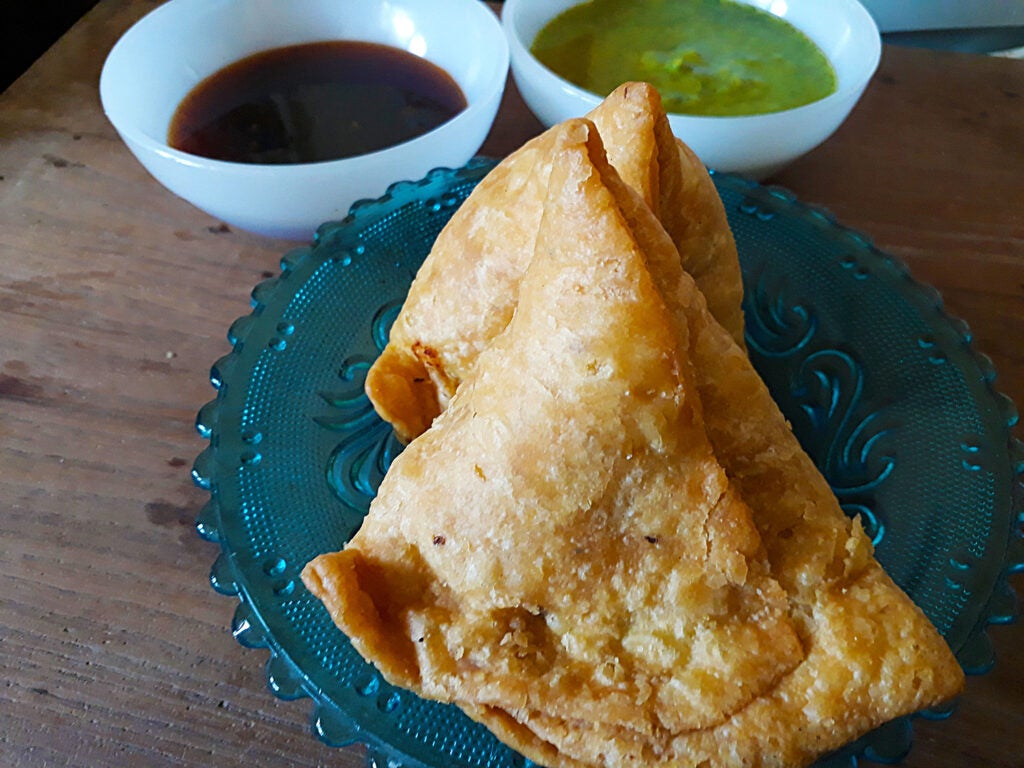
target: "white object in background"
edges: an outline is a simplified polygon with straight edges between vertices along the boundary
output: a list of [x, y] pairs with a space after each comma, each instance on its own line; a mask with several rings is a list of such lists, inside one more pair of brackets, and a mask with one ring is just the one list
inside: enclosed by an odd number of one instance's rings
[[[275, 237], [309, 240], [319, 223], [344, 217], [355, 200], [380, 197], [392, 181], [420, 179], [436, 166], [462, 167], [482, 145], [496, 114], [508, 75], [508, 47], [497, 17], [479, 0], [186, 0], [171, 0], [141, 19], [115, 44], [106, 61], [100, 79], [100, 97], [107, 116], [131, 151], [156, 179], [176, 194], [215, 217], [237, 227]], [[379, 151], [334, 161], [285, 165], [259, 165], [212, 160], [172, 149], [167, 142], [169, 124], [179, 103], [201, 80], [240, 59], [263, 50], [308, 42], [345, 39], [387, 44], [417, 54], [447, 71], [461, 87], [469, 106], [448, 122], [421, 136]]]
[[872, 15], [882, 32], [892, 32], [926, 30], [947, 30], [1024, 25], [1024, 0], [860, 0]]
[[[707, 166], [722, 171], [743, 173], [756, 179], [764, 178], [820, 144], [836, 130], [859, 99], [880, 61], [881, 43], [878, 28], [869, 13], [855, 0], [741, 0], [787, 21], [815, 42], [834, 66], [838, 87], [832, 94], [807, 105], [775, 113], [730, 117], [669, 114], [669, 120], [675, 135], [687, 143]], [[541, 64], [529, 51], [536, 34], [554, 17], [582, 0], [506, 0], [502, 19], [508, 36], [514, 79], [526, 103], [544, 124], [549, 126], [569, 118], [584, 115], [599, 103], [602, 98], [565, 80]]]

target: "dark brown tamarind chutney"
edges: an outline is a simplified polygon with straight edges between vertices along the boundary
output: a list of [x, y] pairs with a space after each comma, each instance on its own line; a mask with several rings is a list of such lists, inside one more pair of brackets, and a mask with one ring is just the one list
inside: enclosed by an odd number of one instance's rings
[[415, 138], [450, 120], [468, 104], [459, 86], [447, 72], [423, 58], [391, 46], [355, 41], [325, 41], [271, 49], [239, 60], [200, 82], [179, 105], [170, 124], [168, 143], [176, 149], [212, 159], [255, 164], [289, 164], [328, 161], [376, 151]]

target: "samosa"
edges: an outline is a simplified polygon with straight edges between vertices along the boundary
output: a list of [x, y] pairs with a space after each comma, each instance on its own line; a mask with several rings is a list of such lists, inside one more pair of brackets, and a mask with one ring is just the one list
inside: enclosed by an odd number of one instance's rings
[[[515, 315], [468, 372], [445, 412], [395, 460], [360, 531], [342, 552], [319, 556], [302, 574], [357, 649], [391, 681], [431, 698], [454, 702], [528, 757], [552, 768], [631, 766], [799, 766], [893, 717], [942, 701], [956, 693], [963, 678], [937, 632], [877, 565], [859, 525], [848, 522], [811, 463], [792, 457], [790, 440], [773, 432], [782, 415], [748, 380], [742, 351], [708, 312], [704, 297], [680, 266], [671, 241], [641, 197], [608, 164], [594, 124], [576, 119], [555, 131], [550, 178], [533, 254], [521, 282]], [[705, 396], [718, 377], [725, 393], [750, 394], [753, 404], [740, 409], [746, 422], [728, 430], [722, 402]], [[768, 510], [766, 494], [751, 493], [756, 479], [788, 483]], [[725, 363], [701, 371], [701, 362], [711, 350], [727, 352]], [[782, 460], [776, 461], [762, 443], [778, 438]], [[752, 449], [736, 446], [751, 429]]]
[[[365, 390], [377, 411], [406, 443], [425, 430], [443, 409], [484, 348], [508, 324], [517, 303], [520, 282], [533, 254], [549, 180], [555, 129], [534, 138], [504, 160], [483, 179], [440, 234], [415, 279], [401, 311], [391, 329], [389, 343], [368, 374]], [[742, 347], [742, 283], [735, 245], [722, 205], [707, 171], [693, 153], [673, 136], [656, 89], [645, 83], [627, 83], [616, 90], [589, 115], [605, 143], [608, 159], [622, 177], [658, 215], [684, 258], [683, 266], [706, 292], [711, 309]]]

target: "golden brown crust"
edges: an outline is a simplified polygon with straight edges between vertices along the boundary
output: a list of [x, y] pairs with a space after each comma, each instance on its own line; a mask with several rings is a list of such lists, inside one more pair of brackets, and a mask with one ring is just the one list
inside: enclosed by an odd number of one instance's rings
[[[509, 323], [518, 300], [519, 284], [531, 259], [550, 176], [554, 130], [547, 131], [511, 154], [484, 178], [440, 234], [415, 279], [403, 307], [392, 328], [387, 348], [369, 372], [365, 390], [377, 411], [406, 443], [422, 432], [443, 409], [484, 348]], [[681, 238], [680, 257], [713, 297], [712, 306], [742, 346], [742, 287], [736, 251], [717, 193], [701, 162], [683, 162], [686, 155], [673, 137], [657, 91], [645, 83], [626, 83], [589, 114], [606, 146], [609, 161], [649, 207], [659, 212], [669, 232]], [[429, 350], [433, 357], [426, 361], [418, 350]]]
[[438, 700], [453, 701], [527, 756], [553, 768], [639, 765], [686, 766], [800, 766], [888, 719], [947, 699], [960, 689], [962, 673], [935, 629], [876, 563], [860, 525], [847, 521], [826, 484], [799, 446], [741, 349], [708, 312], [704, 297], [674, 257], [671, 241], [649, 209], [608, 164], [590, 123], [572, 120], [557, 131], [549, 183], [533, 257], [521, 285], [516, 316], [481, 355], [442, 416], [395, 461], [360, 532], [343, 552], [318, 557], [302, 575], [358, 649], [391, 681]]
[[[550, 170], [550, 136], [545, 134], [530, 141], [493, 169], [476, 187], [458, 214], [446, 225], [413, 282], [403, 308], [392, 326], [388, 345], [367, 374], [366, 391], [377, 412], [394, 427], [398, 436], [407, 442], [425, 430], [451, 398], [459, 381], [466, 375], [479, 354], [508, 323], [518, 300], [519, 283], [532, 255]], [[435, 365], [429, 371], [414, 349], [431, 348]], [[414, 394], [413, 400], [403, 399], [402, 379]], [[503, 259], [492, 258], [493, 253], [503, 253]]]
[[677, 184], [665, 183], [660, 201], [659, 218], [679, 252], [684, 270], [692, 276], [705, 298], [709, 312], [728, 332], [741, 349], [745, 348], [742, 304], [743, 288], [737, 250], [724, 207], [711, 178], [701, 161], [685, 143], [676, 139], [675, 143], [681, 168], [668, 176]]

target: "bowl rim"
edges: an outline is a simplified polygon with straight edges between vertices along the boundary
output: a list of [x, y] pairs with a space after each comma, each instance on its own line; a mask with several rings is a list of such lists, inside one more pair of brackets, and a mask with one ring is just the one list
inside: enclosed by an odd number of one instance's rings
[[[505, 86], [510, 66], [510, 51], [507, 37], [498, 18], [484, 3], [473, 0], [447, 0], [453, 3], [461, 3], [465, 9], [460, 20], [465, 24], [474, 23], [477, 34], [491, 33], [494, 45], [489, 54], [497, 58], [493, 83], [487, 81], [486, 95], [471, 102], [467, 96], [467, 106], [449, 120], [424, 133], [402, 142], [371, 152], [330, 160], [302, 163], [267, 164], [234, 162], [204, 157], [174, 148], [165, 140], [161, 141], [126, 120], [120, 109], [120, 102], [112, 93], [112, 77], [116, 68], [123, 65], [124, 53], [130, 39], [152, 25], [161, 23], [166, 15], [180, 12], [183, 7], [199, 0], [170, 0], [141, 17], [119, 37], [106, 56], [100, 75], [98, 91], [104, 114], [125, 142], [141, 151], [184, 166], [238, 176], [257, 175], [303, 175], [315, 170], [329, 170], [343, 164], [354, 166], [373, 165], [397, 149], [434, 140], [440, 133], [469, 121], [479, 113], [488, 110], [493, 99], [500, 98]], [[326, 36], [310, 42], [349, 40], [358, 42], [359, 38]], [[249, 55], [292, 45], [285, 43], [260, 48]], [[215, 74], [219, 69], [200, 78], [199, 82]], [[419, 56], [432, 64], [430, 57]], [[285, 7], [291, 5], [285, 0]]]
[[[866, 23], [871, 36], [870, 49], [864, 61], [849, 83], [816, 100], [788, 109], [742, 115], [701, 115], [667, 111], [668, 118], [673, 122], [695, 121], [709, 124], [729, 122], [736, 123], [779, 119], [822, 108], [844, 103], [860, 94], [877, 71], [881, 58], [881, 36], [876, 23], [871, 15], [859, 0], [835, 0], [846, 5], [850, 12], [862, 22]], [[517, 60], [524, 60], [539, 68], [541, 76], [555, 82], [562, 91], [595, 107], [601, 102], [602, 97], [595, 92], [587, 90], [562, 77], [538, 60], [520, 36], [518, 28], [519, 15], [522, 4], [529, 0], [505, 0], [502, 16], [502, 25], [505, 29], [512, 55], [512, 68], [517, 77], [521, 76], [518, 71]], [[756, 0], [732, 0], [747, 5], [752, 5], [795, 27], [793, 23], [772, 12], [770, 6], [765, 8]], [[588, 0], [574, 0], [571, 5], [579, 5]], [[556, 14], [552, 14], [547, 21], [553, 19]], [[832, 58], [825, 54], [833, 66]]]

